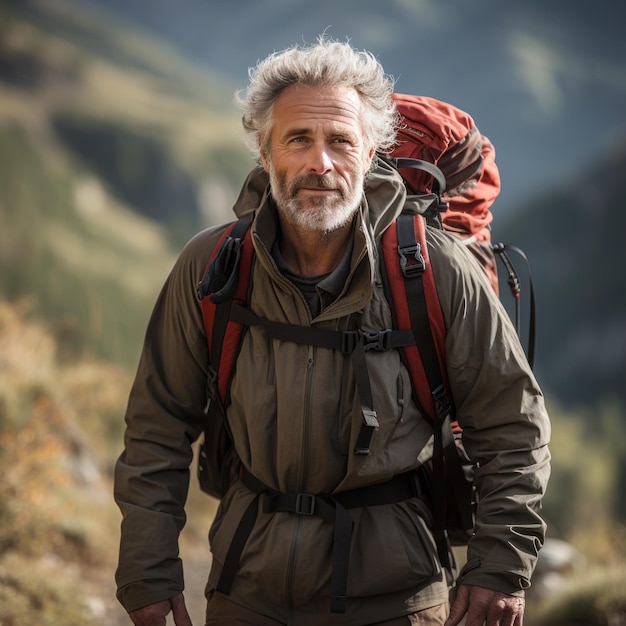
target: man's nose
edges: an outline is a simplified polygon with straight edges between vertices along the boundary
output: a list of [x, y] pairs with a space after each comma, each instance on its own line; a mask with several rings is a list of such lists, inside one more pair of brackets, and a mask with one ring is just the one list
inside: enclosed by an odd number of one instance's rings
[[333, 168], [333, 162], [330, 156], [326, 145], [320, 145], [314, 144], [310, 152], [309, 172], [321, 175], [329, 173]]

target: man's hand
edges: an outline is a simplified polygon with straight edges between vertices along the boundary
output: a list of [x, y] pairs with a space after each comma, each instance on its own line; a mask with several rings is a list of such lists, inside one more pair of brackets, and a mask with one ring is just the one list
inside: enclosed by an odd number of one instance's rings
[[166, 617], [171, 611], [174, 619], [175, 626], [193, 626], [189, 615], [186, 609], [184, 598], [182, 592], [168, 600], [162, 601], [128, 613], [135, 626], [166, 626]]
[[443, 626], [457, 626], [467, 613], [466, 626], [511, 626], [522, 626], [525, 603], [525, 599], [521, 597], [508, 595], [481, 587], [469, 585], [460, 585], [448, 619]]

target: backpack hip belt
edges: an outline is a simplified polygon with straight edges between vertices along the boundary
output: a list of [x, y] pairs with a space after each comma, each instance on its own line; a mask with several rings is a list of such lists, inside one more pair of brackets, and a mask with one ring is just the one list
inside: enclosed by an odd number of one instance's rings
[[388, 482], [366, 486], [335, 494], [281, 493], [266, 486], [244, 468], [240, 480], [255, 496], [248, 506], [236, 530], [224, 562], [222, 571], [216, 590], [227, 595], [231, 590], [244, 546], [254, 526], [260, 505], [264, 513], [283, 513], [315, 516], [334, 526], [332, 565], [330, 587], [331, 592], [330, 607], [331, 612], [338, 613], [345, 612], [349, 558], [353, 521], [346, 509], [394, 504], [412, 498], [422, 498], [422, 491], [415, 471], [406, 472], [395, 476]]

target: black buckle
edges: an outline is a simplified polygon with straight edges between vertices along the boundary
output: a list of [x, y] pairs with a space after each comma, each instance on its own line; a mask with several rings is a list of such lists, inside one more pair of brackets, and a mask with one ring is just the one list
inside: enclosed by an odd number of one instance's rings
[[298, 493], [296, 496], [295, 513], [303, 515], [307, 515], [312, 516], [315, 512], [315, 502], [316, 496], [312, 494]]
[[373, 350], [382, 351], [389, 349], [389, 341], [391, 332], [390, 328], [375, 332], [371, 332], [360, 330], [359, 333], [364, 342], [364, 350], [367, 351]]
[[421, 248], [420, 244], [416, 242], [415, 244], [409, 246], [403, 247], [398, 246], [398, 251], [400, 258], [400, 264], [402, 272], [405, 278], [411, 278], [424, 272], [426, 267], [425, 260], [421, 253]]
[[363, 341], [363, 347], [366, 352], [371, 350], [384, 351], [389, 349], [391, 334], [391, 329], [386, 329], [379, 331], [365, 331], [360, 329], [352, 331], [343, 331], [342, 336], [341, 348], [343, 354], [352, 354], [354, 351], [359, 341]]
[[342, 354], [352, 354], [358, 342], [359, 336], [359, 332], [355, 330], [356, 331], [344, 331], [342, 334]]

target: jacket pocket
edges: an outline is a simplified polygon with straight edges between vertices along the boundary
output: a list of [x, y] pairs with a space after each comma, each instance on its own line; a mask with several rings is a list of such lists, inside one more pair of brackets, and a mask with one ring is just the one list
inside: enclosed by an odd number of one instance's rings
[[420, 512], [422, 504], [415, 498], [397, 504], [372, 507], [362, 510], [359, 516], [354, 515], [355, 523], [349, 568], [348, 593], [350, 597], [373, 596], [410, 589], [414, 592], [442, 579], [442, 571], [436, 556], [436, 548], [432, 537]]

